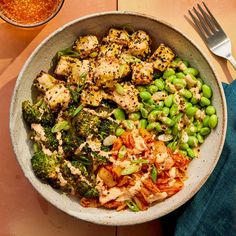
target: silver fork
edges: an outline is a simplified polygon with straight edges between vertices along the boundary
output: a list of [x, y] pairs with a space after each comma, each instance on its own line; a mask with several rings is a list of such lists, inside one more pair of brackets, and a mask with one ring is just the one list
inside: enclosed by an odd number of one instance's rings
[[226, 59], [231, 63], [235, 70], [236, 70], [236, 61], [232, 55], [231, 46], [231, 42], [229, 38], [227, 36], [224, 31], [210, 11], [204, 2], [202, 2], [205, 8], [205, 11], [198, 3], [197, 5], [199, 10], [198, 12], [194, 6], [193, 9], [195, 16], [190, 10], [188, 11], [202, 38], [207, 46], [210, 50], [212, 52], [216, 55], [222, 57]]

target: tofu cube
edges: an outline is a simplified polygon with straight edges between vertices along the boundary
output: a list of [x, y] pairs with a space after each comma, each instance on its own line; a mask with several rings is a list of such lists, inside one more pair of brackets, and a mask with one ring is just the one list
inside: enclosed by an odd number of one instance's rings
[[143, 85], [150, 84], [152, 82], [153, 78], [153, 64], [149, 62], [139, 62], [141, 63], [136, 63], [132, 65], [132, 83], [136, 85]]
[[149, 61], [153, 63], [155, 69], [157, 69], [161, 71], [164, 71], [168, 66], [171, 62], [175, 56], [171, 49], [163, 44], [160, 44], [160, 45], [153, 54], [150, 58]]
[[34, 79], [34, 86], [38, 88], [40, 91], [45, 93], [47, 91], [52, 88], [57, 84], [58, 84], [59, 81], [49, 74], [43, 71], [41, 71], [38, 76]]
[[57, 84], [52, 88], [48, 90], [45, 94], [45, 100], [46, 102], [52, 110], [56, 110], [60, 108], [63, 110], [67, 108], [71, 99], [70, 93], [68, 89], [62, 84]]
[[128, 45], [130, 41], [130, 37], [127, 31], [125, 30], [120, 30], [112, 28], [109, 31], [107, 36], [103, 38], [103, 42], [108, 43], [116, 43], [118, 44], [127, 46]]
[[99, 42], [96, 36], [92, 35], [87, 35], [85, 36], [81, 36], [75, 43], [74, 49], [80, 54], [80, 58], [87, 58], [96, 56], [96, 54], [99, 50]]
[[118, 58], [121, 54], [123, 46], [116, 43], [111, 43], [103, 45], [100, 48], [99, 56], [102, 57], [107, 57]]
[[142, 59], [147, 57], [150, 53], [151, 51], [150, 47], [151, 41], [150, 36], [145, 32], [141, 30], [137, 30], [139, 31], [134, 32], [131, 37], [131, 40], [128, 46], [130, 54], [134, 56]]

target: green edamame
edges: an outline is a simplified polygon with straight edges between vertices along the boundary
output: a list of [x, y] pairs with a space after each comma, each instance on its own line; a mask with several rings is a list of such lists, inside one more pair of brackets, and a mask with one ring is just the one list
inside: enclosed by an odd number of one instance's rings
[[186, 150], [187, 152], [188, 157], [192, 158], [196, 158], [194, 157], [196, 156], [194, 151], [190, 148], [189, 148]]
[[152, 122], [154, 123], [149, 123], [146, 127], [147, 130], [150, 131], [156, 128], [157, 124], [157, 122]]
[[218, 117], [214, 114], [212, 115], [211, 115], [208, 122], [208, 126], [212, 129], [214, 129], [216, 126], [218, 122]]
[[198, 145], [198, 139], [194, 136], [189, 136], [188, 139], [188, 145], [191, 147], [197, 147]]
[[114, 111], [114, 115], [116, 120], [122, 121], [125, 120], [125, 114], [124, 110], [120, 108], [116, 108]]
[[183, 71], [185, 75], [186, 73], [186, 75], [189, 74], [195, 76], [196, 76], [200, 73], [199, 72], [197, 69], [189, 67], [190, 68], [188, 68]]
[[178, 114], [179, 111], [178, 106], [177, 104], [173, 104], [171, 107], [169, 112], [170, 116], [171, 117], [172, 117]]
[[144, 128], [145, 129], [148, 123], [146, 119], [141, 119], [139, 122], [139, 128]]
[[156, 85], [159, 90], [164, 90], [164, 88], [165, 86], [163, 81], [159, 79], [156, 79], [154, 82], [155, 86]]
[[140, 119], [141, 117], [141, 116], [140, 112], [134, 112], [129, 114], [129, 119], [133, 121], [136, 121]]
[[204, 127], [200, 130], [200, 134], [204, 136], [206, 136], [211, 132], [210, 128], [206, 127]]
[[158, 114], [159, 116], [162, 112], [159, 110], [154, 110], [150, 112], [148, 116], [148, 120], [149, 122], [153, 122], [157, 120]]
[[206, 110], [206, 114], [208, 115], [212, 115], [216, 113], [216, 110], [214, 106], [211, 105], [207, 107]]
[[116, 130], [115, 135], [116, 133], [116, 137], [117, 135], [118, 137], [122, 135], [125, 131], [123, 128], [118, 127]]
[[184, 78], [185, 76], [186, 75], [182, 72], [178, 72], [177, 74], [176, 72], [176, 77], [179, 78]]
[[166, 97], [164, 101], [166, 107], [171, 107], [173, 103], [173, 95], [170, 95]]
[[186, 115], [189, 117], [193, 117], [196, 113], [198, 109], [199, 108], [193, 107], [189, 107], [186, 111]]
[[204, 106], [208, 106], [212, 103], [211, 102], [208, 98], [204, 97], [201, 97], [200, 102], [200, 104], [203, 108]]
[[204, 139], [202, 135], [199, 133], [198, 132], [196, 136], [198, 140], [198, 141], [200, 144], [204, 143]]
[[181, 143], [180, 145], [180, 149], [183, 150], [187, 150], [189, 147], [188, 143]]
[[151, 92], [149, 93], [153, 94], [158, 91], [158, 87], [155, 85], [150, 85], [147, 90], [149, 91], [147, 92]]
[[156, 126], [155, 129], [157, 132], [161, 132], [162, 130], [161, 124], [158, 122], [156, 122]]
[[192, 98], [192, 94], [191, 91], [190, 91], [186, 89], [181, 89], [180, 91], [180, 95], [181, 95], [188, 99]]
[[162, 111], [164, 115], [165, 113], [165, 116], [168, 116], [170, 112], [170, 109], [167, 107], [163, 107]]
[[140, 111], [143, 118], [147, 118], [148, 116], [148, 112], [145, 108], [141, 108]]
[[187, 85], [185, 80], [183, 79], [178, 78], [174, 78], [172, 81], [173, 85], [178, 89], [182, 89], [186, 87], [186, 85]]
[[203, 125], [204, 127], [208, 127], [208, 124], [210, 116], [206, 115], [203, 120]]
[[212, 97], [212, 91], [211, 87], [205, 84], [203, 84], [202, 87], [203, 96], [209, 99], [210, 98]]
[[139, 95], [141, 98], [141, 99], [145, 101], [151, 98], [151, 94], [150, 93], [146, 91], [143, 91], [139, 93]]
[[164, 71], [163, 76], [164, 80], [165, 79], [172, 75], [176, 74], [175, 73], [174, 69], [170, 68], [168, 68]]

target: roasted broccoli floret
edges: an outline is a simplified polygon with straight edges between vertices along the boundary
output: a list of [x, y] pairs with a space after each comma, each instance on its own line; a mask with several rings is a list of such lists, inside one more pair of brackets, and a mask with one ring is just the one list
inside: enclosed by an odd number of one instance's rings
[[28, 100], [27, 100], [22, 103], [22, 107], [23, 117], [28, 124], [37, 123], [39, 123], [45, 125], [52, 125], [54, 122], [54, 116], [52, 112], [47, 105], [43, 99], [40, 99], [37, 103], [33, 104]]
[[75, 129], [79, 135], [86, 138], [87, 137], [90, 135], [95, 134], [98, 132], [98, 128], [101, 122], [101, 121], [98, 116], [92, 114], [85, 110], [84, 109], [82, 113], [81, 111], [78, 115], [77, 114], [74, 118], [72, 122], [73, 126], [74, 124]]
[[62, 131], [62, 138], [61, 136], [62, 142], [62, 147], [65, 154], [68, 155], [74, 151], [75, 151], [75, 149], [81, 145], [85, 140], [84, 138], [77, 135], [73, 132], [70, 130], [66, 130], [68, 131]]
[[76, 189], [80, 196], [83, 197], [91, 198], [95, 198], [99, 196], [99, 193], [97, 189], [92, 186], [91, 186], [84, 181], [80, 181], [78, 184]]
[[107, 136], [115, 134], [116, 128], [117, 130], [118, 124], [115, 122], [107, 119], [103, 119], [99, 127], [99, 136], [103, 141]]
[[38, 151], [34, 153], [31, 160], [32, 168], [36, 176], [42, 180], [43, 181], [48, 181], [49, 179], [53, 179], [53, 180], [57, 179], [57, 171], [60, 165], [60, 157], [56, 155], [49, 156], [43, 153], [45, 152], [42, 151]]

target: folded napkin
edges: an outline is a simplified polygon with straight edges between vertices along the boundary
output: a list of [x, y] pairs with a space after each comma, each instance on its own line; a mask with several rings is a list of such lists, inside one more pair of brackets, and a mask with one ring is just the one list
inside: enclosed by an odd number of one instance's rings
[[228, 124], [225, 144], [221, 156], [217, 165], [210, 177], [198, 193], [188, 202], [180, 208], [161, 219], [163, 224], [164, 235], [189, 236], [203, 236], [207, 235], [211, 236], [227, 236], [236, 235], [236, 80], [229, 85], [227, 84], [223, 84], [224, 89], [227, 102], [228, 118]]

